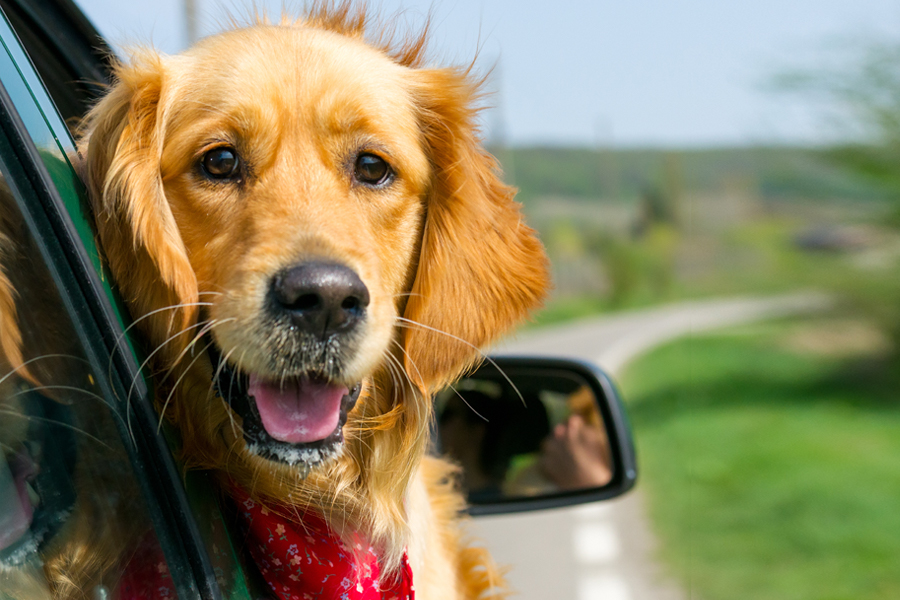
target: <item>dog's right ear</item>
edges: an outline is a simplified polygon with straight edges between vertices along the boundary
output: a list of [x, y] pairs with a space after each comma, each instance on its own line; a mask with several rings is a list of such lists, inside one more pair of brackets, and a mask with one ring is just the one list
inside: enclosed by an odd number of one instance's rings
[[[88, 114], [82, 127], [79, 149], [83, 159], [82, 174], [89, 191], [94, 220], [105, 258], [122, 295], [134, 314], [146, 315], [159, 310], [139, 326], [157, 345], [195, 321], [197, 312], [198, 288], [196, 279], [164, 191], [160, 168], [164, 129], [165, 65], [156, 53], [145, 53], [127, 65], [119, 64], [115, 71], [115, 81], [107, 94]], [[165, 354], [173, 358], [182, 344], [174, 343]]]
[[548, 261], [535, 232], [524, 224], [519, 204], [514, 201], [515, 190], [502, 182], [495, 159], [484, 149], [476, 124], [478, 86], [465, 71], [453, 69], [422, 69], [414, 72], [414, 89], [425, 146], [433, 169], [432, 184], [427, 204], [417, 268], [404, 315], [404, 351], [408, 374], [421, 389], [433, 392], [443, 388], [481, 359], [481, 349], [523, 320], [529, 313], [540, 305], [549, 288]]

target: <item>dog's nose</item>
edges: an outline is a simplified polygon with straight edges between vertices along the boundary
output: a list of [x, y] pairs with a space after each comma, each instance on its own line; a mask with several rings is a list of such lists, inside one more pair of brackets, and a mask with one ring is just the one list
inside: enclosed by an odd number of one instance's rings
[[307, 333], [324, 337], [351, 329], [363, 318], [370, 300], [368, 289], [356, 273], [344, 265], [330, 263], [310, 262], [288, 268], [275, 276], [272, 282], [271, 292], [278, 310], [288, 313], [292, 323]]

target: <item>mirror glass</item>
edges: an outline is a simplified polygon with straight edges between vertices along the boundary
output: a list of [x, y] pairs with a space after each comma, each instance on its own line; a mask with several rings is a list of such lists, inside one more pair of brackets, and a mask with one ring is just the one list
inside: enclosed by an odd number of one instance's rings
[[437, 395], [438, 451], [463, 466], [462, 482], [472, 504], [539, 496], [601, 487], [612, 481], [613, 467], [607, 425], [601, 415], [594, 389], [580, 374], [563, 369], [505, 368], [501, 371], [488, 365]]

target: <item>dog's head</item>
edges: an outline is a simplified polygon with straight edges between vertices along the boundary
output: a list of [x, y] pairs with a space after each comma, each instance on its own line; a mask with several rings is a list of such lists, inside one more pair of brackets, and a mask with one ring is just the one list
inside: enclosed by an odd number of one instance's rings
[[365, 42], [363, 16], [345, 8], [318, 12], [299, 22], [247, 27], [209, 38], [182, 55], [167, 58], [148, 52], [117, 68], [117, 82], [86, 119], [81, 147], [98, 231], [110, 269], [151, 347], [163, 392], [172, 389], [167, 413], [183, 431], [188, 461], [223, 465], [225, 455], [271, 461], [273, 469], [314, 467], [337, 455], [345, 435], [351, 452], [341, 476], [403, 481], [414, 453], [422, 451], [428, 425], [430, 392], [450, 381], [480, 358], [478, 350], [523, 318], [542, 299], [546, 286], [545, 256], [532, 230], [524, 225], [512, 190], [498, 179], [494, 159], [483, 150], [474, 123], [477, 88], [465, 70], [421, 68], [422, 38], [398, 48]]

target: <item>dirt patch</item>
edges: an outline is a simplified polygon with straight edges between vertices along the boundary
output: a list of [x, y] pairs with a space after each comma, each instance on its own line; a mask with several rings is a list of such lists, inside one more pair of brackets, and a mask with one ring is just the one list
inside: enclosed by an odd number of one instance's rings
[[821, 321], [798, 326], [785, 335], [782, 341], [782, 346], [791, 351], [840, 358], [846, 358], [884, 355], [892, 350], [892, 343], [885, 333], [870, 323], [860, 320], [848, 320]]

